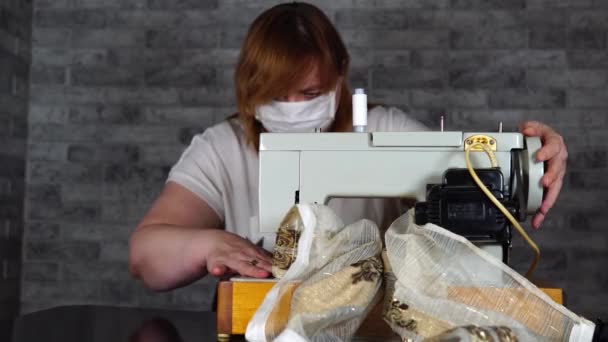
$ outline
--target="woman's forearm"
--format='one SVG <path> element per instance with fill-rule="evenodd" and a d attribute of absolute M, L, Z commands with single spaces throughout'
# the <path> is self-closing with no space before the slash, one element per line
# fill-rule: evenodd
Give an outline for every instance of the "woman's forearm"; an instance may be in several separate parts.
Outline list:
<path fill-rule="evenodd" d="M 155 290 L 168 290 L 188 284 L 207 274 L 206 263 L 206 252 L 207 244 L 204 237 L 207 229 L 166 225 L 159 224 L 140 227 L 131 236 L 129 248 L 129 270 L 133 276 L 143 281 L 146 286 Z"/>

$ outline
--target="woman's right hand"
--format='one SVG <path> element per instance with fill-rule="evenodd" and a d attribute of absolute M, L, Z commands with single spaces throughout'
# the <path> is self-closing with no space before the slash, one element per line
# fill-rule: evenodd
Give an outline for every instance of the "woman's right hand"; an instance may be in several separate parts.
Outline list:
<path fill-rule="evenodd" d="M 247 240 L 235 234 L 217 229 L 207 229 L 201 231 L 203 248 L 207 252 L 206 257 L 206 266 L 209 273 L 217 277 L 232 274 L 239 274 L 245 276 L 259 278 L 265 278 L 271 275 L 272 261 L 270 253 Z"/>
<path fill-rule="evenodd" d="M 237 273 L 246 276 L 261 278 L 269 276 L 271 271 L 271 260 L 268 252 L 237 235 L 228 232 L 222 229 L 223 224 L 220 218 L 207 203 L 179 184 L 168 182 L 164 189 L 131 236 L 130 245 L 129 265 L 131 273 L 134 277 L 142 280 L 147 287 L 157 290 L 169 290 L 189 284 L 209 273 L 215 276 L 219 276 Z"/>

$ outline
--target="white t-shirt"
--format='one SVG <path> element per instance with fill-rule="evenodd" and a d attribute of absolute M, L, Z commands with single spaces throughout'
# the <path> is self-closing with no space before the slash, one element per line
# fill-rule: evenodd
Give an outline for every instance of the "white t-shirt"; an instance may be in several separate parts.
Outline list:
<path fill-rule="evenodd" d="M 170 171 L 167 181 L 178 183 L 205 201 L 220 217 L 226 230 L 253 240 L 252 228 L 257 226 L 258 204 L 258 156 L 252 147 L 246 144 L 242 127 L 237 119 L 229 119 L 206 129 L 203 133 L 194 136 L 190 145 Z M 398 207 L 395 200 L 389 201 L 382 199 L 349 199 L 335 198 L 328 203 L 347 224 L 363 218 L 371 219 L 384 228 L 391 219 L 396 218 Z M 424 131 L 429 129 L 395 107 L 387 108 L 379 106 L 369 110 L 367 131 Z"/>

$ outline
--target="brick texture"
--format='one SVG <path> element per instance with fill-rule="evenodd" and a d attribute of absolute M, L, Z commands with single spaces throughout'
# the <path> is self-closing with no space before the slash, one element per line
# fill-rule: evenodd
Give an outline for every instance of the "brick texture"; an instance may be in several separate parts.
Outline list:
<path fill-rule="evenodd" d="M 0 68 L 1 108 L 12 108 L 0 116 L 2 134 L 29 130 L 27 187 L 12 180 L 24 176 L 23 154 L 0 156 L 6 168 L 0 169 L 0 192 L 8 196 L 22 188 L 27 193 L 22 296 L 25 310 L 74 303 L 143 306 L 189 309 L 210 309 L 214 280 L 205 279 L 173 293 L 153 294 L 131 280 L 127 273 L 127 239 L 135 224 L 161 188 L 168 171 L 192 136 L 235 111 L 231 74 L 248 25 L 260 12 L 279 1 L 209 0 L 34 0 L 29 123 L 24 121 L 25 102 L 9 93 L 29 78 L 24 74 L 5 76 L 9 70 L 27 71 L 29 48 L 21 30 L 5 33 L 23 42 L 16 51 L 13 44 L 2 46 L 0 58 L 10 60 L 16 68 Z M 605 268 L 608 251 L 606 194 L 608 82 L 608 8 L 605 1 L 581 0 L 389 0 L 367 1 L 315 1 L 337 25 L 352 55 L 351 86 L 367 88 L 371 101 L 399 106 L 426 124 L 438 126 L 440 114 L 445 116 L 448 130 L 494 130 L 502 120 L 506 130 L 514 130 L 521 121 L 535 119 L 548 123 L 564 136 L 571 155 L 561 197 L 541 230 L 533 233 L 543 252 L 537 276 L 566 289 L 569 309 L 591 318 L 601 313 L 607 302 Z M 515 238 L 514 267 L 524 272 L 530 255 L 521 241 Z M 21 206 L 1 211 L 14 216 L 5 219 L 20 228 Z"/>
<path fill-rule="evenodd" d="M 32 17 L 32 1 L 0 1 L 0 147 L 0 207 L 0 340 L 10 340 L 12 320 L 19 312 L 19 293 L 21 274 L 21 250 L 23 230 L 23 215 L 25 187 L 25 172 L 27 144 L 27 117 Z"/>

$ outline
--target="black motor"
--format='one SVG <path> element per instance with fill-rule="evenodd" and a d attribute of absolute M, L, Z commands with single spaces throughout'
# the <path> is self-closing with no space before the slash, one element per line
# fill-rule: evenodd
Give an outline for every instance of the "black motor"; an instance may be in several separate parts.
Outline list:
<path fill-rule="evenodd" d="M 511 240 L 511 224 L 502 213 L 487 197 L 479 188 L 472 178 L 467 169 L 449 169 L 444 173 L 442 184 L 427 184 L 427 202 L 418 202 L 415 207 L 415 218 L 416 224 L 421 225 L 428 223 L 436 224 L 477 243 L 502 243 L 503 249 L 504 262 L 508 263 L 508 256 Z M 490 191 L 515 217 L 519 217 L 519 206 L 511 200 L 508 192 L 504 187 L 504 180 L 503 175 L 499 168 L 475 169 L 480 179 Z"/>

